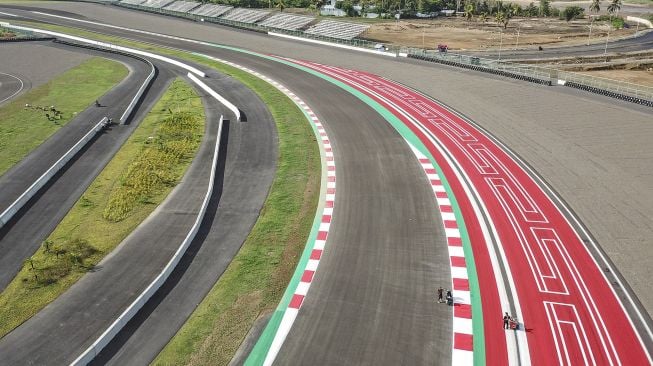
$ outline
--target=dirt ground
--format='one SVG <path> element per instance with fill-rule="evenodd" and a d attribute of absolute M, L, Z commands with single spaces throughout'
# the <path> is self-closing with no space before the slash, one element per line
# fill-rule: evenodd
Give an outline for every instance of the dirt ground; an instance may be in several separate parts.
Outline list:
<path fill-rule="evenodd" d="M 539 45 L 548 46 L 558 46 L 580 44 L 587 44 L 589 36 L 589 21 L 584 19 L 570 22 L 561 21 L 557 19 L 533 19 L 527 18 L 513 19 L 506 29 L 492 21 L 483 22 L 479 20 L 473 20 L 469 21 L 461 18 L 437 18 L 432 20 L 409 20 L 396 22 L 392 21 L 374 24 L 364 33 L 364 38 L 374 39 L 384 43 L 431 49 L 436 48 L 438 44 L 443 43 L 453 50 L 483 50 L 501 47 L 505 49 L 530 47 Z M 604 41 L 609 28 L 606 22 L 595 22 L 592 27 L 592 33 L 590 41 L 594 43 Z M 614 39 L 634 35 L 636 27 L 628 29 L 616 30 L 610 30 L 610 37 Z"/>
<path fill-rule="evenodd" d="M 628 82 L 635 84 L 644 85 L 648 86 L 653 87 L 653 71 L 639 70 L 601 70 L 599 71 L 592 71 L 580 72 L 584 74 L 597 77 L 620 80 Z"/>

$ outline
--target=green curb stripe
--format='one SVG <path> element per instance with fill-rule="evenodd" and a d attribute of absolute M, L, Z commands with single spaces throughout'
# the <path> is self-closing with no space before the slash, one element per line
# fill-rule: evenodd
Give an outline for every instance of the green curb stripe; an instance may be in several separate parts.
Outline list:
<path fill-rule="evenodd" d="M 449 197 L 458 223 L 466 259 L 469 279 L 472 308 L 474 348 L 474 365 L 486 365 L 485 348 L 482 310 L 480 296 L 480 289 L 471 244 L 462 213 L 447 178 L 442 174 L 442 170 L 421 140 L 397 117 L 370 97 L 342 82 L 326 75 L 304 66 L 299 65 L 286 60 L 228 46 L 211 44 L 211 46 L 251 55 L 284 64 L 311 74 L 333 84 L 355 96 L 372 108 L 378 113 L 398 131 L 403 138 L 407 140 L 422 153 L 427 156 L 441 177 L 442 182 Z M 263 352 L 259 347 L 258 341 L 255 350 Z M 278 327 L 282 314 L 274 326 Z M 272 318 L 268 326 L 273 326 Z M 202 54 L 196 54 L 202 56 L 206 56 Z"/>

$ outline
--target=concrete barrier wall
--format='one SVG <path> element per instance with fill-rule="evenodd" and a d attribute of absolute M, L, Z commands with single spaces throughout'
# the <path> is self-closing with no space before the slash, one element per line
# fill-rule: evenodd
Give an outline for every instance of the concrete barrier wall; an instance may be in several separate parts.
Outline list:
<path fill-rule="evenodd" d="M 74 145 L 43 174 L 6 209 L 0 214 L 0 228 L 4 226 L 38 191 L 49 182 L 51 178 L 55 175 L 90 141 L 96 136 L 96 134 L 104 128 L 109 120 L 105 117 L 95 125 Z"/>
<path fill-rule="evenodd" d="M 645 25 L 646 26 L 649 28 L 653 28 L 653 25 L 651 21 L 642 18 L 630 16 L 627 16 L 625 20 L 630 21 Z"/>
<path fill-rule="evenodd" d="M 189 72 L 187 76 L 203 90 L 210 94 L 213 97 L 228 108 L 235 115 L 237 120 L 240 121 L 241 119 L 241 115 L 239 109 L 233 104 L 212 89 L 207 85 L 201 81 Z"/>
<path fill-rule="evenodd" d="M 92 361 L 101 351 L 138 312 L 165 282 L 185 253 L 187 249 L 197 233 L 207 209 L 212 193 L 215 179 L 223 122 L 223 117 L 221 116 L 213 155 L 211 172 L 208 184 L 208 188 L 197 217 L 192 227 L 173 256 L 161 272 L 150 284 L 87 349 L 70 364 L 73 366 L 80 366 L 85 365 Z"/>

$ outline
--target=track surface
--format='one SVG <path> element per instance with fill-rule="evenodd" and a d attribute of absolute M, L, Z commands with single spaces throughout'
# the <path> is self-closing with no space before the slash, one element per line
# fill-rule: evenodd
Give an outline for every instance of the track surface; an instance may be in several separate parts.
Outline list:
<path fill-rule="evenodd" d="M 154 16 L 103 8 L 101 13 L 91 10 L 99 7 L 84 5 L 94 17 L 105 17 L 111 22 L 130 26 L 128 17 L 138 18 L 138 26 L 164 32 L 173 24 L 186 25 L 174 31 L 199 38 L 213 38 L 217 42 L 241 44 L 258 49 L 266 49 L 272 52 L 283 50 L 283 54 L 304 54 L 306 58 L 319 58 L 325 62 L 337 64 L 353 64 L 406 81 L 465 111 L 471 117 L 495 129 L 503 140 L 519 148 L 518 152 L 522 153 L 560 189 L 567 199 L 574 199 L 583 212 L 597 232 L 605 238 L 611 238 L 617 226 L 636 226 L 640 219 L 630 215 L 618 220 L 601 220 L 602 215 L 593 215 L 597 198 L 608 199 L 614 210 L 620 213 L 632 212 L 633 205 L 645 212 L 651 208 L 650 195 L 638 187 L 649 178 L 639 173 L 638 161 L 628 160 L 627 164 L 617 165 L 621 157 L 645 155 L 647 150 L 638 148 L 642 131 L 647 132 L 645 121 L 651 116 L 646 112 L 637 111 L 637 107 L 610 100 L 610 105 L 600 103 L 600 98 L 589 97 L 585 94 L 556 88 L 555 92 L 516 82 L 483 77 L 473 73 L 468 76 L 455 69 L 441 69 L 415 63 L 400 63 L 334 50 L 324 50 L 310 46 L 304 46 L 241 32 L 205 26 Z M 591 131 L 592 119 L 585 117 L 598 114 L 605 118 L 593 123 L 615 120 L 628 120 L 627 124 L 611 130 L 614 134 L 628 138 L 629 143 L 619 149 L 620 154 L 616 157 L 597 134 L 588 138 L 596 147 L 587 144 L 588 136 L 576 133 L 576 128 Z M 615 240 L 601 240 L 610 248 L 619 248 L 620 255 L 610 249 L 610 254 L 622 263 L 635 263 L 643 259 L 638 253 L 646 253 L 637 241 L 650 225 L 644 221 L 638 230 L 629 231 L 628 237 Z M 592 171 L 596 182 L 622 181 L 624 176 L 632 177 L 616 191 L 606 184 L 592 184 L 590 189 L 582 189 L 585 183 L 574 178 Z M 639 284 L 640 288 L 646 288 L 646 261 L 643 266 L 628 266 L 629 277 Z M 573 120 L 577 123 L 572 127 L 546 118 L 549 104 L 559 106 L 558 118 L 561 122 Z M 509 99 L 514 96 L 512 105 L 508 106 L 493 95 L 499 95 Z M 231 36 L 208 35 L 207 29 L 218 30 Z M 595 165 L 589 166 L 585 163 L 588 157 Z M 473 87 L 477 93 L 470 94 L 466 91 Z M 646 296 L 646 291 L 639 291 L 640 296 Z M 602 134 L 611 126 L 603 126 Z M 629 130 L 638 132 L 631 136 Z M 396 70 L 400 64 L 401 73 Z M 529 103 L 532 99 L 540 102 Z M 630 206 L 622 209 L 621 205 Z"/>
<path fill-rule="evenodd" d="M 534 364 L 647 364 L 649 360 L 618 300 L 625 297 L 620 288 L 612 286 L 602 274 L 603 264 L 596 264 L 582 241 L 566 218 L 530 176 L 509 156 L 478 130 L 459 117 L 419 94 L 370 74 L 324 66 L 318 64 L 299 62 L 305 65 L 337 78 L 365 93 L 377 93 L 379 102 L 389 105 L 394 104 L 416 118 L 432 136 L 436 137 L 469 176 L 486 206 L 498 234 L 516 285 L 515 296 L 521 299 L 522 321 L 526 324 L 531 360 Z M 490 349 L 495 349 L 504 332 L 496 327 L 496 318 L 486 317 L 486 340 Z M 492 266 L 487 256 L 476 255 L 479 273 L 492 274 Z M 483 238 L 471 237 L 475 246 L 483 242 Z M 430 150 L 434 156 L 441 155 L 432 144 Z M 490 359 L 491 362 L 506 363 L 505 359 Z M 423 133 L 423 143 L 428 144 L 428 140 Z M 440 156 L 440 166 L 447 162 Z"/>
<path fill-rule="evenodd" d="M 605 52 L 605 42 L 588 45 L 584 45 L 546 48 L 541 52 L 536 49 L 526 50 L 512 50 L 506 49 L 501 52 L 501 60 L 522 59 L 557 58 L 575 56 L 581 56 L 600 55 Z M 607 52 L 622 52 L 645 51 L 653 48 L 653 31 L 650 31 L 638 37 L 619 40 L 608 43 Z M 498 56 L 498 50 L 490 52 L 462 52 L 466 54 L 480 55 L 488 57 Z"/>
<path fill-rule="evenodd" d="M 47 194 L 38 194 L 6 225 L 0 229 L 0 289 L 4 289 L 21 267 L 25 259 L 33 254 L 91 182 L 135 128 L 136 124 L 125 126 L 114 126 L 111 131 L 102 133 L 73 161 L 67 165 L 47 187 Z M 0 211 L 4 211 L 40 176 L 98 122 L 104 117 L 108 116 L 118 120 L 125 107 L 150 72 L 150 67 L 145 63 L 129 57 L 87 50 L 89 54 L 104 57 L 110 57 L 127 65 L 132 71 L 128 77 L 100 98 L 106 106 L 101 108 L 91 107 L 83 111 L 21 161 L 0 177 Z M 50 46 L 70 50 L 69 46 L 52 44 Z"/>
<path fill-rule="evenodd" d="M 21 78 L 15 75 L 0 72 L 0 106 L 15 97 L 21 92 L 25 89 L 25 84 Z"/>

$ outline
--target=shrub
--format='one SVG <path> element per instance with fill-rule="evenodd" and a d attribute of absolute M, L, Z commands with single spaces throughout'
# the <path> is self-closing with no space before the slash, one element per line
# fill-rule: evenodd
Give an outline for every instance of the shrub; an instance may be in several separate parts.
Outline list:
<path fill-rule="evenodd" d="M 623 18 L 619 17 L 615 18 L 613 18 L 611 22 L 612 26 L 616 29 L 620 29 L 624 28 L 625 24 Z"/>
<path fill-rule="evenodd" d="M 582 7 L 576 6 L 569 6 L 564 9 L 564 10 L 561 15 L 567 22 L 571 21 L 571 20 L 580 18 L 584 17 L 584 10 Z"/>

